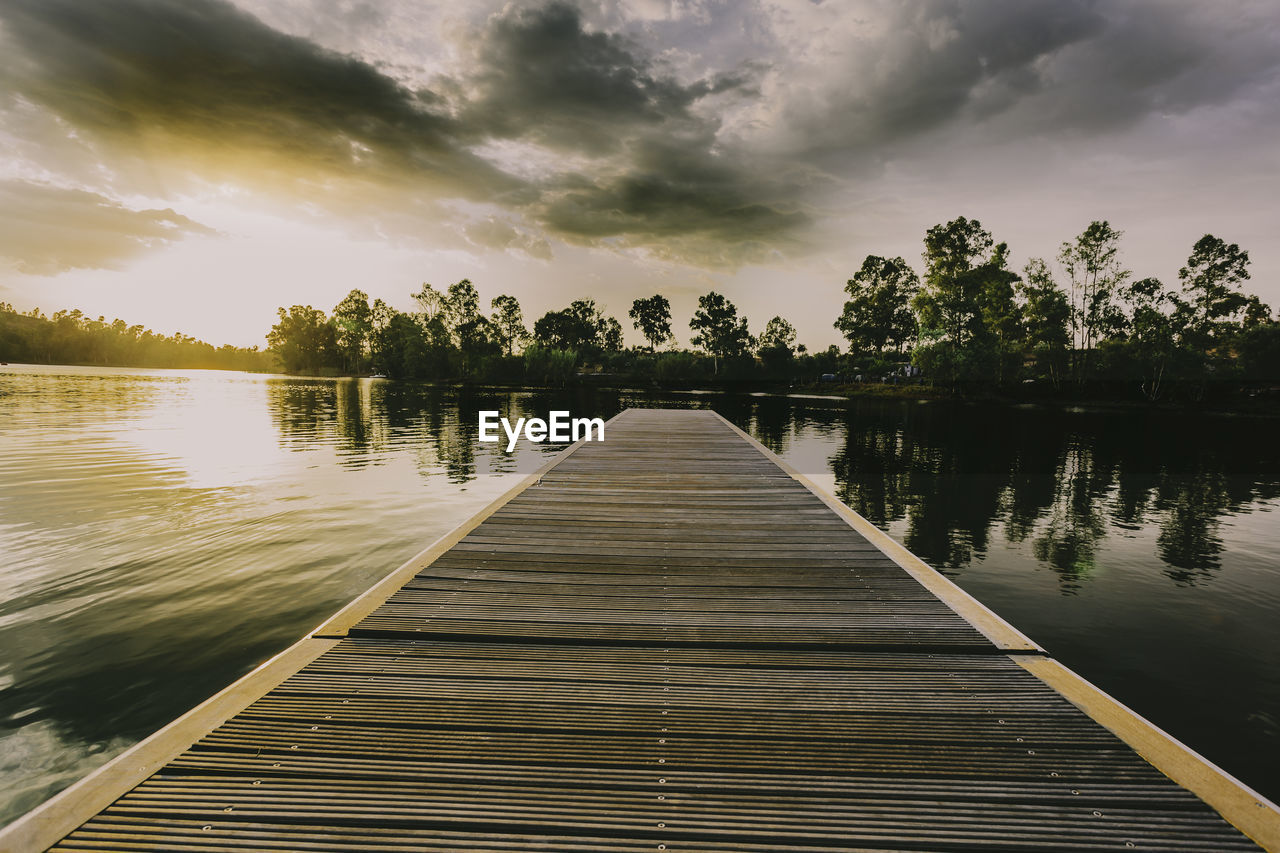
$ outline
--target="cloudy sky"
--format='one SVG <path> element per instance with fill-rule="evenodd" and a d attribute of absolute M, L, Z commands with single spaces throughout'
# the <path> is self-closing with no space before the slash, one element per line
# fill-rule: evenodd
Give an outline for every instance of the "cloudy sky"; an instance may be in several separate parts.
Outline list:
<path fill-rule="evenodd" d="M 924 229 L 960 215 L 977 218 L 1010 246 L 1018 267 L 1102 218 L 1124 231 L 1124 260 L 1136 273 L 1173 281 L 1194 240 L 1208 231 L 1248 249 L 1254 262 L 1251 290 L 1280 305 L 1280 6 L 1272 0 L 622 0 L 546 3 L 394 0 L 0 0 L 0 299 L 21 309 L 74 307 L 220 343 L 260 344 L 278 306 L 307 303 L 328 310 L 356 286 L 407 311 L 418 285 L 472 279 L 485 300 L 504 292 L 518 296 L 528 319 L 590 295 L 623 321 L 632 299 L 661 291 L 671 300 L 683 341 L 697 295 L 716 288 L 739 304 L 757 331 L 775 313 L 791 319 L 811 347 L 833 343 L 844 283 L 868 253 L 905 256 L 918 270 Z"/>

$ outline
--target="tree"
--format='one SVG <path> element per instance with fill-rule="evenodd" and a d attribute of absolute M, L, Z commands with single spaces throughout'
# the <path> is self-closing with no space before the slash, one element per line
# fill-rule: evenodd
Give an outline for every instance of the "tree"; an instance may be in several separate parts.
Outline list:
<path fill-rule="evenodd" d="M 331 366 L 336 359 L 337 347 L 334 328 L 327 320 L 323 311 L 312 307 L 295 305 L 287 310 L 282 307 L 278 309 L 278 321 L 267 334 L 267 340 L 270 347 L 278 356 L 286 372 L 316 371 L 323 367 Z"/>
<path fill-rule="evenodd" d="M 996 384 L 1003 384 L 1007 377 L 1015 377 L 1021 366 L 1025 334 L 1024 319 L 1021 305 L 1017 302 L 1015 285 L 1021 282 L 1019 276 L 1007 269 L 1007 245 L 1001 242 L 995 247 L 991 259 L 981 269 L 981 284 L 978 296 L 984 342 L 994 362 Z"/>
<path fill-rule="evenodd" d="M 651 351 L 655 349 L 673 338 L 671 326 L 671 315 L 670 304 L 664 296 L 658 294 L 645 299 L 635 299 L 629 313 L 635 327 L 649 343 Z"/>
<path fill-rule="evenodd" d="M 465 349 L 463 335 L 473 336 L 483 317 L 480 311 L 478 291 L 469 279 L 463 279 L 449 287 L 442 300 L 442 311 L 446 325 L 454 336 L 458 346 Z"/>
<path fill-rule="evenodd" d="M 1243 293 L 1239 286 L 1250 278 L 1248 268 L 1250 260 L 1247 252 L 1212 235 L 1206 234 L 1195 243 L 1186 265 L 1179 270 L 1184 302 L 1180 314 L 1184 326 L 1181 341 L 1184 358 L 1196 365 L 1197 381 L 1193 393 L 1197 399 L 1204 394 L 1210 376 L 1224 377 L 1235 369 L 1233 350 L 1245 323 L 1254 324 L 1271 313 L 1260 301 Z"/>
<path fill-rule="evenodd" d="M 534 324 L 534 338 L 546 348 L 577 352 L 583 358 L 597 356 L 602 352 L 611 352 L 620 350 L 622 346 L 622 332 L 620 323 L 615 319 L 604 315 L 593 299 L 587 298 L 573 301 L 569 307 L 557 312 L 548 312 Z"/>
<path fill-rule="evenodd" d="M 370 356 L 372 364 L 376 370 L 390 375 L 394 375 L 389 365 L 393 359 L 389 356 L 390 340 L 388 332 L 392 322 L 399 312 L 379 298 L 375 298 L 372 304 L 371 313 Z"/>
<path fill-rule="evenodd" d="M 521 308 L 515 296 L 499 295 L 492 300 L 491 307 L 493 312 L 492 325 L 496 337 L 508 356 L 513 355 L 516 347 L 522 345 L 529 337 L 529 332 L 525 326 Z"/>
<path fill-rule="evenodd" d="M 722 358 L 729 358 L 743 354 L 750 348 L 752 341 L 746 319 L 738 317 L 736 307 L 723 296 L 713 291 L 699 298 L 699 307 L 690 322 L 690 328 L 695 332 L 691 342 L 713 356 L 714 370 L 718 374 L 718 361 Z"/>
<path fill-rule="evenodd" d="M 1070 341 L 1069 325 L 1070 307 L 1066 293 L 1055 282 L 1046 262 L 1039 258 L 1034 258 L 1024 267 L 1023 278 L 1018 287 L 1018 294 L 1023 303 L 1022 310 L 1026 343 L 1035 356 L 1037 367 L 1043 371 L 1055 389 L 1059 387 L 1067 366 L 1068 348 Z"/>
<path fill-rule="evenodd" d="M 768 321 L 757 342 L 757 352 L 768 350 L 784 350 L 789 353 L 794 353 L 794 346 L 797 335 L 793 325 L 778 315 Z"/>
<path fill-rule="evenodd" d="M 1249 298 L 1240 291 L 1240 285 L 1251 277 L 1248 268 L 1250 260 L 1247 252 L 1212 235 L 1206 234 L 1195 243 L 1186 265 L 1179 270 L 1183 293 L 1190 306 L 1192 331 L 1209 347 L 1228 331 L 1225 327 L 1241 320 L 1250 303 Z"/>
<path fill-rule="evenodd" d="M 935 226 L 926 231 L 924 258 L 926 269 L 923 285 L 913 301 L 920 328 L 920 342 L 913 355 L 922 366 L 954 385 L 960 380 L 990 377 L 1000 381 L 1015 349 L 1019 347 L 1020 319 L 1012 289 L 1019 276 L 1007 269 L 1008 245 L 996 242 L 978 221 L 960 217 L 944 225 Z"/>
<path fill-rule="evenodd" d="M 613 317 L 605 316 L 599 321 L 597 333 L 598 343 L 603 352 L 610 353 L 620 352 L 623 348 L 623 330 L 619 321 Z"/>
<path fill-rule="evenodd" d="M 559 311 L 549 311 L 535 322 L 533 333 L 534 340 L 545 349 L 579 352 L 594 347 L 597 333 L 596 327 L 592 318 L 587 318 L 569 309 L 563 309 Z"/>
<path fill-rule="evenodd" d="M 1119 264 L 1118 242 L 1122 234 L 1104 221 L 1094 221 L 1073 241 L 1064 242 L 1060 247 L 1059 259 L 1070 280 L 1070 296 L 1073 346 L 1077 381 L 1086 381 L 1092 369 L 1092 351 L 1099 342 L 1119 335 L 1124 331 L 1125 319 L 1115 300 L 1131 273 Z"/>
<path fill-rule="evenodd" d="M 1186 315 L 1185 307 L 1176 295 L 1167 290 L 1158 279 L 1149 277 L 1134 282 L 1125 289 L 1124 295 L 1131 308 L 1131 317 L 1129 323 L 1129 342 L 1133 357 L 1138 363 L 1142 374 L 1140 389 L 1145 397 L 1152 401 L 1159 399 L 1164 387 L 1166 369 L 1176 350 L 1179 333 L 1180 318 Z"/>
<path fill-rule="evenodd" d="M 910 305 L 919 288 L 919 278 L 901 257 L 890 259 L 868 254 L 859 271 L 847 283 L 845 289 L 851 300 L 845 302 L 843 313 L 834 325 L 849 342 L 851 352 L 867 352 L 882 353 L 891 346 L 898 351 L 916 335 L 917 323 Z"/>
<path fill-rule="evenodd" d="M 361 363 L 370 338 L 373 317 L 367 294 L 359 290 L 353 290 L 334 308 L 332 320 L 335 329 L 338 346 L 343 354 L 346 369 L 353 373 L 361 373 Z"/>
<path fill-rule="evenodd" d="M 419 305 L 424 321 L 429 321 L 437 317 L 442 311 L 444 304 L 444 296 L 430 284 L 424 282 L 419 291 L 411 296 Z"/>
<path fill-rule="evenodd" d="M 757 354 L 767 369 L 774 372 L 785 371 L 795 358 L 796 331 L 788 321 L 779 316 L 775 316 L 768 321 L 757 341 Z"/>

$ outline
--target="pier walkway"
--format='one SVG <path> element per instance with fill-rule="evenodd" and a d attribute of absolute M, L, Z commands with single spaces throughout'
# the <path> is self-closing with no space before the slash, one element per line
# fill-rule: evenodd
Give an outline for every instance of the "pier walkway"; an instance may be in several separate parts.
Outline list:
<path fill-rule="evenodd" d="M 275 659 L 0 834 L 2 850 L 331 851 L 644 851 L 1233 850 L 1280 849 L 1280 820 L 1274 806 L 1064 668 L 1028 639 L 711 411 L 629 410 L 608 423 L 604 442 L 576 445 Z"/>

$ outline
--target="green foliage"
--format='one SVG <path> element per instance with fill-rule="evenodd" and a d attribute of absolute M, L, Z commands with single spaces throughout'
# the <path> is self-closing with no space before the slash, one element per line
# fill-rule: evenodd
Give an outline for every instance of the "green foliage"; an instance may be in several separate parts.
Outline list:
<path fill-rule="evenodd" d="M 778 315 L 769 320 L 757 341 L 757 355 L 765 369 L 772 376 L 786 376 L 791 372 L 795 356 L 796 329 L 789 322 Z"/>
<path fill-rule="evenodd" d="M 1238 343 L 1240 357 L 1242 377 L 1245 381 L 1252 383 L 1280 384 L 1280 323 L 1274 322 L 1254 324 L 1241 334 Z"/>
<path fill-rule="evenodd" d="M 1140 390 L 1147 399 L 1154 401 L 1160 398 L 1165 389 L 1166 371 L 1176 353 L 1181 321 L 1185 314 L 1185 305 L 1156 278 L 1145 278 L 1132 283 L 1125 289 L 1125 297 L 1131 309 L 1128 340 L 1130 356 L 1136 364 L 1140 377 Z"/>
<path fill-rule="evenodd" d="M 691 342 L 713 356 L 714 372 L 719 373 L 719 360 L 734 357 L 746 353 L 753 343 L 745 318 L 738 318 L 736 306 L 723 296 L 713 291 L 699 298 L 699 307 L 690 323 L 690 328 L 695 332 Z"/>
<path fill-rule="evenodd" d="M 918 327 L 911 303 L 920 286 L 919 278 L 902 257 L 890 259 L 868 254 L 859 272 L 845 284 L 850 300 L 845 302 L 843 313 L 834 324 L 849 342 L 851 352 L 880 353 L 891 347 L 898 352 L 915 337 Z"/>
<path fill-rule="evenodd" d="M 1240 291 L 1240 285 L 1250 278 L 1248 253 L 1240 249 L 1238 245 L 1225 243 L 1222 239 L 1206 234 L 1195 243 L 1187 262 L 1178 272 L 1183 292 L 1189 305 L 1187 331 L 1204 347 L 1210 347 L 1230 336 L 1243 321 L 1246 309 L 1250 307 L 1250 299 Z"/>
<path fill-rule="evenodd" d="M 954 388 L 960 383 L 985 382 L 999 384 L 1011 377 L 1010 370 L 1020 357 L 1022 341 L 1020 309 L 1014 297 L 1013 286 L 1020 278 L 1007 268 L 1007 244 L 997 244 L 979 222 L 961 217 L 946 224 L 934 226 L 926 232 L 924 257 L 926 272 L 923 285 L 913 301 L 919 325 L 920 343 L 912 354 L 922 366 Z"/>
<path fill-rule="evenodd" d="M 498 342 L 508 356 L 513 355 L 517 347 L 521 346 L 531 337 L 525 325 L 521 308 L 517 299 L 509 295 L 499 295 L 492 300 L 491 307 L 494 313 L 491 321 L 494 334 Z"/>
<path fill-rule="evenodd" d="M 604 353 L 616 353 L 621 351 L 623 347 L 623 331 L 620 323 L 615 317 L 603 317 L 600 322 L 597 336 L 598 344 Z"/>
<path fill-rule="evenodd" d="M 635 327 L 649 343 L 652 350 L 673 339 L 671 324 L 671 314 L 670 305 L 666 297 L 659 294 L 648 298 L 634 300 L 628 316 L 632 319 Z"/>
<path fill-rule="evenodd" d="M 334 308 L 332 319 L 337 345 L 342 354 L 345 368 L 348 372 L 360 373 L 373 328 L 373 314 L 366 294 L 359 290 L 353 290 Z"/>
<path fill-rule="evenodd" d="M 287 310 L 282 307 L 278 309 L 278 321 L 267 334 L 267 341 L 271 350 L 275 352 L 284 370 L 291 373 L 315 373 L 325 368 L 335 367 L 342 361 L 335 327 L 326 320 L 324 312 L 311 306 L 294 305 Z"/>
<path fill-rule="evenodd" d="M 584 359 L 597 359 L 604 353 L 621 351 L 622 345 L 622 331 L 620 323 L 614 318 L 604 315 L 592 298 L 575 300 L 568 308 L 558 311 L 548 312 L 535 323 L 533 338 L 544 348 L 575 351 Z"/>
<path fill-rule="evenodd" d="M 681 350 L 661 353 L 657 354 L 654 369 L 654 377 L 661 383 L 669 385 L 682 385 L 690 382 L 702 375 L 700 360 L 696 354 L 688 351 Z"/>
<path fill-rule="evenodd" d="M 1076 355 L 1074 366 L 1077 381 L 1087 381 L 1092 371 L 1092 351 L 1100 342 L 1117 338 L 1125 331 L 1126 319 L 1118 304 L 1121 289 L 1132 274 L 1119 264 L 1118 243 L 1122 234 L 1105 221 L 1094 221 L 1077 237 L 1060 245 L 1059 260 L 1069 278 L 1073 351 Z"/>
<path fill-rule="evenodd" d="M 467 278 L 441 292 L 425 282 L 413 297 L 419 312 L 403 313 L 354 289 L 335 307 L 331 318 L 312 306 L 281 308 L 269 334 L 269 352 L 212 346 L 181 335 L 166 338 L 120 321 L 91 320 L 79 311 L 60 311 L 49 318 L 0 303 L 0 359 L 262 370 L 274 358 L 289 372 L 310 373 L 380 371 L 393 378 L 477 382 L 522 382 L 559 387 L 579 380 L 578 367 L 585 361 L 594 379 L 687 386 L 709 382 L 724 386 L 815 382 L 828 373 L 843 381 L 910 381 L 983 390 L 1035 383 L 1033 394 L 1046 393 L 1074 374 L 1078 393 L 1190 400 L 1238 392 L 1267 393 L 1280 379 L 1280 328 L 1269 307 L 1240 288 L 1249 278 L 1248 252 L 1209 234 L 1197 241 L 1179 275 L 1182 291 L 1174 293 L 1155 278 L 1134 279 L 1119 261 L 1119 231 L 1099 220 L 1062 246 L 1058 256 L 1068 287 L 1060 287 L 1047 261 L 1034 257 L 1018 275 L 1008 268 L 1009 250 L 976 221 L 960 217 L 925 233 L 923 279 L 901 259 L 869 255 L 844 288 L 849 298 L 835 324 L 851 345 L 847 356 L 835 346 L 810 354 L 787 319 L 775 315 L 755 341 L 734 304 L 715 291 L 703 295 L 689 324 L 698 352 L 656 350 L 671 339 L 670 304 L 661 294 L 634 302 L 628 315 L 650 346 L 624 350 L 621 324 L 588 298 L 547 313 L 534 324 L 533 344 L 516 354 L 529 337 L 518 300 L 506 294 L 492 299 L 492 318 L 481 313 L 479 292 Z"/>
<path fill-rule="evenodd" d="M 142 367 L 268 371 L 275 369 L 276 358 L 269 352 L 226 345 L 218 347 L 182 334 L 167 336 L 156 333 L 140 325 L 131 325 L 118 318 L 109 322 L 103 317 L 90 318 L 77 309 L 57 312 L 51 320 L 36 309 L 21 314 L 9 303 L 0 303 L 0 361 L 24 363 L 47 363 Z"/>
<path fill-rule="evenodd" d="M 455 344 L 464 349 L 468 342 L 465 336 L 473 333 L 483 318 L 479 308 L 479 298 L 478 291 L 469 279 L 463 279 L 449 287 L 441 302 L 441 311 L 446 325 L 455 336 Z"/>
<path fill-rule="evenodd" d="M 1037 378 L 1047 378 L 1054 388 L 1059 388 L 1068 366 L 1070 336 L 1068 330 L 1070 307 L 1067 296 L 1057 285 L 1044 259 L 1034 258 L 1024 267 L 1022 281 L 1016 286 L 1021 299 L 1025 341 L 1034 359 Z"/>
<path fill-rule="evenodd" d="M 769 320 L 757 341 L 757 351 L 761 353 L 768 350 L 781 350 L 794 355 L 794 347 L 797 336 L 795 328 L 787 321 L 778 315 Z"/>
<path fill-rule="evenodd" d="M 526 349 L 524 356 L 525 377 L 531 384 L 560 388 L 565 387 L 574 376 L 579 356 L 576 351 L 546 347 L 540 344 L 535 344 Z"/>
<path fill-rule="evenodd" d="M 539 347 L 544 349 L 584 351 L 595 348 L 597 330 L 593 318 L 584 316 L 570 309 L 548 312 L 535 322 L 533 336 Z"/>

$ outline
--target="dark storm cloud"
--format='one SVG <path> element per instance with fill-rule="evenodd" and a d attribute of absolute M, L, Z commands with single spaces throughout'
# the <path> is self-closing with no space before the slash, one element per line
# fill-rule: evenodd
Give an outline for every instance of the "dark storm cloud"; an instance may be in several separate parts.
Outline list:
<path fill-rule="evenodd" d="M 51 275 L 75 268 L 110 268 L 149 249 L 165 245 L 191 234 L 212 234 L 211 230 L 170 209 L 134 210 L 98 194 L 25 181 L 1 181 L 0 186 L 0 257 L 15 259 L 20 272 L 37 275 Z"/>
<path fill-rule="evenodd" d="M 497 136 L 519 138 L 595 154 L 615 151 L 638 131 L 661 129 L 666 132 L 701 130 L 713 122 L 693 117 L 689 108 L 702 97 L 737 86 L 741 81 L 731 76 L 683 84 L 655 72 L 644 50 L 616 33 L 586 31 L 580 10 L 566 3 L 552 3 L 539 8 L 521 9 L 511 7 L 490 19 L 477 55 L 477 66 L 468 82 L 476 88 L 465 114 L 468 124 Z"/>
<path fill-rule="evenodd" d="M 226 2 L 208 0 L 2 0 L 0 10 L 8 43 L 24 57 L 7 72 L 7 84 L 27 99 L 51 109 L 76 127 L 126 145 L 160 131 L 170 146 L 224 147 L 227 155 L 269 153 L 294 166 L 373 177 L 424 176 L 464 193 L 501 187 L 505 182 L 496 171 L 458 146 L 455 126 L 433 94 L 411 91 L 360 60 L 327 51 L 304 40 L 274 31 Z"/>
<path fill-rule="evenodd" d="M 814 155 L 891 156 L 896 145 L 928 132 L 973 128 L 992 122 L 1006 138 L 1058 133 L 1093 135 L 1136 124 L 1152 114 L 1187 111 L 1201 105 L 1225 102 L 1260 80 L 1274 77 L 1279 59 L 1275 11 L 1262 6 L 1165 2 L 1130 2 L 991 0 L 929 0 L 891 5 L 876 37 L 849 34 L 847 55 L 832 60 L 827 72 L 836 84 L 814 82 L 814 92 L 782 111 L 783 121 L 794 125 Z"/>
<path fill-rule="evenodd" d="M 710 153 L 705 146 L 682 146 L 678 141 L 653 139 L 632 142 L 633 154 L 628 171 L 609 178 L 573 177 L 547 193 L 538 207 L 539 218 L 551 228 L 568 237 L 590 240 L 619 235 L 644 235 L 642 240 L 633 239 L 629 244 L 656 247 L 660 254 L 684 255 L 709 264 L 732 264 L 758 258 L 767 246 L 780 244 L 786 235 L 808 222 L 808 216 L 793 199 L 797 194 L 787 176 L 750 176 L 724 158 Z M 708 238 L 704 245 L 695 245 L 689 238 L 699 236 Z"/>
<path fill-rule="evenodd" d="M 887 37 L 869 49 L 855 67 L 860 77 L 849 90 L 854 97 L 844 104 L 846 116 L 855 119 L 855 138 L 876 142 L 888 141 L 952 121 L 967 107 L 995 108 L 991 100 L 1014 101 L 1042 85 L 1033 64 L 1067 45 L 1098 34 L 1105 24 L 1089 3 L 1058 0 L 1050 3 L 1019 0 L 986 0 L 966 3 L 937 0 L 933 2 L 903 4 L 894 10 Z"/>
<path fill-rule="evenodd" d="M 1046 135 L 1099 135 L 1153 116 L 1246 97 L 1251 86 L 1274 79 L 1278 55 L 1274 7 L 1264 3 L 1202 4 L 1150 0 L 927 0 L 868 3 L 837 15 L 827 5 L 789 9 L 743 4 L 682 26 L 698 33 L 674 52 L 681 74 L 657 59 L 667 47 L 653 28 L 607 29 L 590 26 L 581 8 L 567 3 L 511 4 L 471 26 L 469 38 L 453 44 L 469 61 L 421 88 L 407 86 L 374 64 L 277 31 L 223 0 L 0 0 L 0 32 L 8 52 L 0 83 L 25 101 L 45 108 L 117 157 L 188 156 L 192 166 L 255 175 L 274 170 L 307 184 L 319 203 L 367 211 L 405 201 L 462 198 L 495 204 L 521 226 L 580 243 L 643 247 L 696 262 L 731 264 L 795 242 L 811 219 L 812 191 L 897 154 L 914 140 L 967 136 L 973 146 Z M 541 244 L 502 218 L 460 226 L 475 243 L 513 247 Z M 385 6 L 321 3 L 377 24 Z M 739 44 L 748 32 L 762 47 L 746 66 L 742 50 L 716 51 L 716 42 Z M 698 66 L 705 55 L 737 56 L 722 68 Z"/>
<path fill-rule="evenodd" d="M 475 130 L 595 158 L 591 172 L 562 175 L 542 181 L 543 198 L 530 209 L 537 220 L 561 236 L 581 243 L 616 237 L 622 246 L 673 247 L 688 259 L 731 263 L 743 252 L 756 252 L 761 243 L 777 242 L 809 220 L 798 208 L 799 189 L 778 175 L 753 174 L 748 160 L 715 152 L 719 120 L 711 111 L 694 109 L 701 99 L 743 88 L 745 77 L 725 74 L 684 83 L 660 72 L 643 49 L 618 34 L 589 31 L 578 9 L 562 2 L 539 7 L 507 10 L 489 20 L 477 53 L 477 67 L 468 82 L 474 89 L 463 120 Z M 692 246 L 698 236 L 708 241 L 698 250 Z"/>
<path fill-rule="evenodd" d="M 319 180 L 335 174 L 412 190 L 405 180 L 421 179 L 440 194 L 504 204 L 581 243 L 610 235 L 629 245 L 643 245 L 673 231 L 733 241 L 741 224 L 753 240 L 776 236 L 800 220 L 796 213 L 779 214 L 747 173 L 715 161 L 710 152 L 718 122 L 690 109 L 700 99 L 738 85 L 727 75 L 685 85 L 654 71 L 642 49 L 617 35 L 587 31 L 576 8 L 558 3 L 526 10 L 509 9 L 488 20 L 477 44 L 476 63 L 458 77 L 438 79 L 436 91 L 410 90 L 363 60 L 325 50 L 303 39 L 281 33 L 221 0 L 0 0 L 7 40 L 24 58 L 6 73 L 8 87 L 98 138 L 129 148 L 182 156 L 190 147 L 234 170 L 284 169 L 303 179 L 311 169 Z M 495 138 L 520 140 L 562 153 L 579 152 L 597 158 L 596 173 L 544 177 L 536 185 L 504 173 L 469 150 Z M 595 221 L 587 228 L 578 213 L 589 211 Z M 768 192 L 792 194 L 782 186 Z"/>

